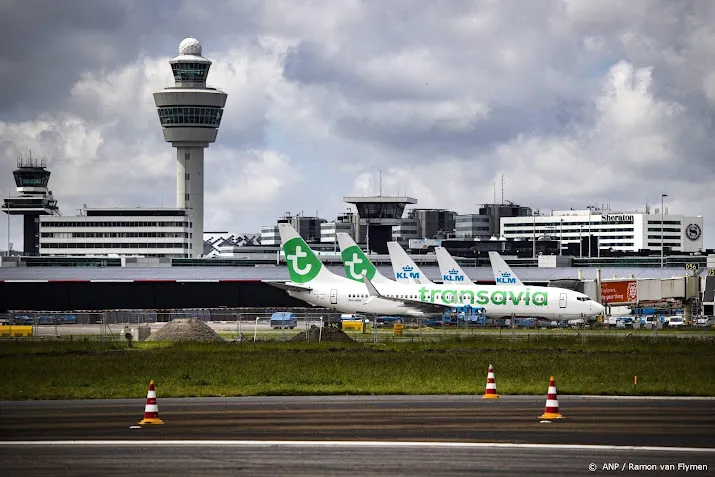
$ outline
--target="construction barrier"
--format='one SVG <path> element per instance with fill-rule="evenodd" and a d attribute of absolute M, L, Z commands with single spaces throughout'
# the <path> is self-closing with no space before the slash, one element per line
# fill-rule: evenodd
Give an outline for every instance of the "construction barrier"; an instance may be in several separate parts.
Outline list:
<path fill-rule="evenodd" d="M 356 331 L 365 332 L 365 325 L 362 321 L 356 320 L 343 320 L 342 323 L 342 330 L 345 331 L 351 331 L 349 330 Z"/>
<path fill-rule="evenodd" d="M 12 326 L 5 325 L 0 327 L 0 337 L 28 337 L 33 335 L 33 326 L 22 326 L 24 325 Z"/>

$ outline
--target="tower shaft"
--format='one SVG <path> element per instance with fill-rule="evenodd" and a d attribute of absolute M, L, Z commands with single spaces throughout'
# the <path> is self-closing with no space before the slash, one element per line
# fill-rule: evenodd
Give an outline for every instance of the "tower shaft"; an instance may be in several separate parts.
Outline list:
<path fill-rule="evenodd" d="M 195 256 L 202 254 L 203 250 L 203 240 L 204 220 L 203 216 L 204 204 L 204 148 L 208 144 L 192 146 L 176 145 L 177 157 L 177 208 L 186 208 L 192 224 L 191 248 Z"/>

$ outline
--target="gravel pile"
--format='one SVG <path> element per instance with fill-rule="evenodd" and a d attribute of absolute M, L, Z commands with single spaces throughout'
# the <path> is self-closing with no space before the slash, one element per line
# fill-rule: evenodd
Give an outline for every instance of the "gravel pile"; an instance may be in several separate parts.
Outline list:
<path fill-rule="evenodd" d="M 145 341 L 173 341 L 219 342 L 226 341 L 201 320 L 197 318 L 190 318 L 188 319 L 174 319 L 161 328 L 151 334 Z"/>
<path fill-rule="evenodd" d="M 351 337 L 341 330 L 333 327 L 323 327 L 322 332 L 322 336 L 321 338 L 320 328 L 315 325 L 311 325 L 310 329 L 306 332 L 304 331 L 295 336 L 291 341 L 306 341 L 306 333 L 308 336 L 307 341 L 317 342 L 318 340 L 332 342 L 355 342 Z"/>

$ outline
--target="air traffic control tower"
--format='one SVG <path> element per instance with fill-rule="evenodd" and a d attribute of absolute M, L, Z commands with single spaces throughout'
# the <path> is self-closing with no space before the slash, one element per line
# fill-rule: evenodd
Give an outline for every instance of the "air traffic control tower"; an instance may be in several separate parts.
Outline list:
<path fill-rule="evenodd" d="M 211 62 L 202 56 L 202 47 L 198 40 L 186 37 L 179 45 L 179 55 L 169 61 L 175 81 L 175 86 L 166 88 L 153 94 L 165 140 L 177 149 L 177 208 L 187 209 L 192 226 L 190 257 L 198 257 L 203 254 L 204 206 L 204 150 L 211 143 L 215 142 L 227 96 L 224 92 L 216 88 L 206 86 L 206 80 Z"/>
<path fill-rule="evenodd" d="M 358 218 L 357 219 L 355 239 L 357 243 L 366 243 L 368 251 L 384 254 L 388 254 L 387 243 L 392 241 L 392 227 L 401 224 L 402 215 L 407 204 L 417 204 L 417 199 L 401 196 L 394 197 L 384 196 L 373 196 L 369 197 L 343 197 L 344 202 L 352 204 L 356 206 Z"/>
<path fill-rule="evenodd" d="M 26 158 L 17 158 L 17 168 L 13 173 L 16 186 L 17 196 L 12 196 L 4 199 L 2 211 L 9 215 L 23 215 L 23 255 L 39 255 L 39 215 L 60 215 L 56 200 L 48 189 L 48 184 L 51 173 L 46 169 L 47 161 L 43 158 L 34 158 L 30 155 Z"/>

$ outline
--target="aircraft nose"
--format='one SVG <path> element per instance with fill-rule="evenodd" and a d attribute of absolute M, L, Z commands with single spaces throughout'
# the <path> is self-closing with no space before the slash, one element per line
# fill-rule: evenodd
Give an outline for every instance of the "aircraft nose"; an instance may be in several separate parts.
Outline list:
<path fill-rule="evenodd" d="M 603 305 L 596 302 L 594 308 L 595 314 L 598 315 L 603 314 L 605 310 L 605 308 Z"/>

